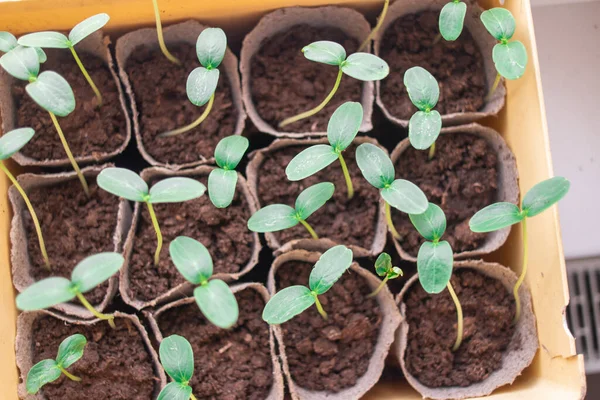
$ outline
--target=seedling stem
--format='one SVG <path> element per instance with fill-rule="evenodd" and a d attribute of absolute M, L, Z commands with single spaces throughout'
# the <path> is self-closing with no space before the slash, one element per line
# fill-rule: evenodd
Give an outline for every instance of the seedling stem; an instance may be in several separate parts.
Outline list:
<path fill-rule="evenodd" d="M 389 4 L 389 0 L 384 0 L 384 5 L 381 13 L 377 20 L 377 24 L 376 25 L 365 40 L 361 45 L 357 51 L 362 51 L 371 41 L 382 25 L 388 10 Z"/>
<path fill-rule="evenodd" d="M 104 314 L 97 311 L 87 300 L 83 295 L 83 294 L 78 291 L 75 294 L 79 300 L 84 306 L 87 309 L 97 318 L 102 320 L 106 320 L 113 329 L 117 328 L 114 323 L 114 315 L 110 314 Z"/>
<path fill-rule="evenodd" d="M 157 0 L 152 0 L 153 2 L 154 11 L 156 23 L 157 34 L 160 48 L 162 52 L 166 57 L 168 59 L 172 62 L 177 65 L 181 65 L 180 59 L 178 59 L 169 52 L 165 44 L 163 35 L 162 30 L 162 26 L 160 17 L 160 13 Z"/>
<path fill-rule="evenodd" d="M 428 156 L 429 161 L 430 160 L 432 160 L 435 154 L 436 147 L 435 142 L 430 146 Z"/>
<path fill-rule="evenodd" d="M 314 230 L 310 225 L 309 223 L 302 219 L 299 219 L 300 223 L 305 227 L 310 234 L 312 238 L 318 240 L 319 238 L 315 231 Z"/>
<path fill-rule="evenodd" d="M 190 396 L 190 400 L 197 400 L 195 396 L 192 394 Z"/>
<path fill-rule="evenodd" d="M 189 131 L 193 129 L 202 123 L 208 116 L 212 108 L 214 101 L 214 92 L 209 100 L 208 104 L 207 104 L 206 108 L 202 114 L 197 120 L 190 124 L 181 128 L 180 128 L 160 134 L 159 137 L 170 137 L 178 135 Z"/>
<path fill-rule="evenodd" d="M 68 378 L 72 380 L 78 382 L 82 379 L 70 373 L 60 365 L 57 365 L 58 369 Z"/>
<path fill-rule="evenodd" d="M 152 204 L 146 200 L 146 204 L 156 233 L 157 239 L 157 246 L 154 259 L 155 266 L 158 266 L 162 247 L 163 243 L 163 239 L 159 224 L 155 213 Z"/>
<path fill-rule="evenodd" d="M 314 292 L 312 292 L 313 297 L 314 295 L 315 300 L 315 304 L 317 309 L 319 313 L 323 318 L 325 320 L 329 319 L 327 314 L 323 308 L 320 302 L 316 293 Z"/>
<path fill-rule="evenodd" d="M 401 237 L 394 226 L 391 213 L 391 209 L 390 205 L 386 200 L 385 203 L 385 208 L 386 220 L 389 228 L 394 238 L 398 240 L 402 238 Z"/>
<path fill-rule="evenodd" d="M 451 351 L 456 351 L 460 346 L 462 341 L 463 335 L 463 313 L 461 305 L 457 296 L 449 280 L 447 284 L 447 288 L 455 304 L 457 311 L 457 336 L 456 341 Z"/>
<path fill-rule="evenodd" d="M 98 100 L 98 107 L 101 107 L 103 103 L 103 99 L 101 94 L 99 90 L 95 84 L 85 68 L 73 46 L 68 46 L 76 62 L 83 74 L 90 86 L 94 92 Z"/>
<path fill-rule="evenodd" d="M 352 199 L 354 195 L 354 191 L 352 181 L 345 161 L 341 153 L 341 151 L 338 157 L 342 168 L 342 169 L 347 186 L 348 194 L 348 199 Z"/>
<path fill-rule="evenodd" d="M 527 272 L 528 260 L 528 250 L 527 227 L 527 218 L 524 218 L 521 222 L 522 226 L 523 244 L 523 264 L 521 273 L 514 287 L 513 292 L 516 304 L 516 308 L 515 317 L 513 323 L 516 324 L 520 318 L 521 312 L 521 304 L 519 295 L 518 291 L 524 280 Z"/>
<path fill-rule="evenodd" d="M 490 99 L 497 88 L 501 80 L 501 76 L 498 72 L 497 74 L 495 80 L 488 94 L 485 99 L 486 103 Z"/>
<path fill-rule="evenodd" d="M 375 297 L 382 289 L 385 286 L 389 279 L 389 276 L 386 275 L 377 288 L 371 293 L 366 297 Z"/>

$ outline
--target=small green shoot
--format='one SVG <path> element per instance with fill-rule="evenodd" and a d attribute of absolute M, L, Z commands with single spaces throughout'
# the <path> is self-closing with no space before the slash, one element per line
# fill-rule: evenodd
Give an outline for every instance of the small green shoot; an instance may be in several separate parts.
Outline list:
<path fill-rule="evenodd" d="M 382 252 L 378 257 L 375 263 L 375 269 L 378 276 L 384 277 L 382 281 L 378 287 L 374 291 L 367 296 L 369 297 L 373 297 L 377 295 L 385 286 L 389 280 L 395 279 L 403 275 L 403 271 L 398 267 L 392 265 L 392 261 L 391 257 L 388 253 Z"/>
<path fill-rule="evenodd" d="M 193 350 L 190 344 L 184 337 L 177 335 L 172 335 L 162 340 L 160 344 L 159 351 L 160 362 L 166 372 L 173 381 L 166 385 L 159 394 L 157 400 L 197 400 L 192 393 L 192 388 L 189 384 L 194 372 L 194 357 Z"/>
<path fill-rule="evenodd" d="M 108 321 L 109 325 L 114 328 L 114 315 L 99 313 L 86 299 L 83 295 L 107 280 L 119 270 L 125 261 L 122 255 L 114 252 L 105 252 L 90 256 L 78 263 L 71 273 L 71 280 L 61 277 L 52 277 L 41 280 L 30 286 L 17 296 L 16 301 L 17 308 L 23 311 L 30 311 L 46 309 L 55 305 L 71 301 L 76 297 L 96 318 Z"/>
<path fill-rule="evenodd" d="M 68 378 L 78 383 L 82 379 L 72 374 L 65 370 L 82 358 L 87 341 L 86 337 L 80 334 L 74 334 L 63 340 L 59 346 L 56 359 L 45 359 L 37 363 L 29 370 L 26 380 L 26 389 L 29 394 L 36 394 L 44 385 L 55 381 L 63 374 Z"/>
<path fill-rule="evenodd" d="M 163 35 L 162 26 L 160 15 L 160 11 L 158 5 L 158 0 L 152 0 L 155 19 L 156 25 L 157 35 L 159 43 L 159 46 L 162 52 L 168 60 L 177 65 L 181 65 L 181 61 L 176 57 L 170 53 L 166 46 Z"/>
<path fill-rule="evenodd" d="M 299 181 L 318 172 L 333 163 L 336 159 L 340 162 L 347 186 L 348 192 L 348 199 L 353 198 L 354 192 L 351 178 L 345 161 L 342 154 L 352 143 L 357 134 L 363 119 L 363 109 L 361 104 L 357 102 L 346 102 L 336 109 L 329 121 L 327 129 L 327 135 L 330 145 L 320 144 L 312 146 L 304 150 L 292 159 L 286 168 L 286 175 L 290 181 Z"/>
<path fill-rule="evenodd" d="M 368 36 L 363 42 L 357 51 L 363 51 L 371 42 L 381 27 L 385 19 L 389 6 L 389 0 L 384 0 L 384 4 L 381 13 L 377 19 L 376 26 L 372 30 Z"/>
<path fill-rule="evenodd" d="M 570 187 L 570 182 L 566 179 L 562 177 L 554 177 L 541 182 L 532 187 L 524 196 L 521 204 L 521 208 L 514 204 L 506 202 L 495 203 L 488 206 L 479 211 L 473 216 L 469 222 L 470 228 L 473 232 L 493 232 L 510 226 L 520 222 L 522 227 L 523 253 L 523 261 L 521 273 L 514 287 L 513 292 L 516 304 L 516 310 L 514 322 L 518 322 L 521 314 L 521 305 L 518 291 L 524 280 L 527 272 L 528 256 L 527 218 L 534 217 L 555 204 L 566 195 Z"/>
<path fill-rule="evenodd" d="M 18 47 L 23 47 L 18 44 L 16 37 L 9 32 L 4 31 L 0 31 L 0 52 L 6 53 Z M 35 49 L 37 53 L 39 63 L 42 64 L 47 61 L 47 57 L 43 49 L 37 47 L 33 49 Z"/>
<path fill-rule="evenodd" d="M 309 279 L 309 287 L 298 285 L 291 286 L 278 291 L 269 301 L 264 308 L 262 316 L 263 320 L 272 325 L 277 325 L 288 321 L 295 316 L 300 314 L 314 304 L 315 304 L 320 315 L 327 321 L 327 314 L 324 310 L 317 296 L 325 293 L 340 279 L 342 275 L 351 265 L 353 257 L 352 251 L 344 245 L 338 245 L 328 250 L 322 254 L 312 270 Z"/>
<path fill-rule="evenodd" d="M 442 37 L 447 41 L 455 41 L 461 34 L 463 30 L 467 7 L 466 3 L 462 2 L 459 0 L 453 0 L 446 4 L 442 9 L 439 16 L 439 30 Z"/>
<path fill-rule="evenodd" d="M 152 204 L 182 202 L 198 198 L 202 196 L 207 189 L 202 183 L 190 178 L 181 177 L 167 178 L 155 184 L 149 189 L 147 183 L 136 173 L 127 169 L 111 167 L 101 171 L 97 178 L 97 184 L 105 191 L 133 202 L 145 203 L 148 209 L 151 220 L 157 236 L 157 246 L 154 259 L 155 266 L 158 266 L 163 243 L 163 239 L 159 224 Z"/>
<path fill-rule="evenodd" d="M 232 327 L 237 321 L 239 313 L 238 305 L 235 297 L 231 290 L 224 281 L 217 279 L 209 280 L 213 274 L 213 262 L 210 254 L 206 247 L 199 242 L 189 237 L 181 236 L 171 242 L 169 248 L 171 258 L 176 268 L 185 279 L 196 286 L 194 290 L 194 297 L 203 315 L 213 324 L 224 329 Z"/>
<path fill-rule="evenodd" d="M 261 233 L 279 231 L 293 227 L 300 223 L 307 229 L 313 239 L 319 239 L 318 235 L 306 220 L 311 215 L 324 205 L 333 195 L 335 189 L 334 184 L 327 182 L 322 182 L 309 187 L 302 191 L 297 198 L 295 204 L 295 208 L 282 204 L 273 204 L 262 208 L 252 215 L 247 224 L 249 230 Z"/>
<path fill-rule="evenodd" d="M 247 138 L 238 135 L 234 135 L 223 138 L 217 145 L 214 154 L 216 163 L 219 168 L 215 168 L 209 175 L 208 182 L 208 187 L 209 197 L 214 206 L 218 208 L 226 208 L 232 203 L 234 196 L 238 178 L 238 174 L 235 170 L 249 146 L 249 142 Z"/>
<path fill-rule="evenodd" d="M 186 85 L 186 90 L 188 98 L 192 104 L 199 107 L 207 105 L 204 111 L 199 118 L 187 126 L 163 133 L 158 136 L 162 137 L 169 137 L 181 134 L 189 131 L 200 125 L 208 116 L 212 108 L 214 101 L 215 93 L 220 75 L 219 66 L 224 59 L 227 48 L 227 39 L 223 30 L 219 28 L 206 28 L 199 36 L 196 43 L 196 54 L 202 66 L 196 68 L 189 74 Z"/>
<path fill-rule="evenodd" d="M 389 73 L 389 66 L 384 60 L 370 53 L 356 52 L 347 57 L 344 47 L 337 43 L 329 41 L 318 41 L 305 46 L 302 50 L 305 57 L 310 60 L 316 62 L 329 65 L 337 66 L 339 71 L 333 88 L 321 104 L 312 109 L 292 117 L 286 119 L 279 124 L 280 128 L 316 114 L 324 108 L 333 97 L 339 87 L 343 74 L 362 81 L 376 81 L 384 79 Z"/>

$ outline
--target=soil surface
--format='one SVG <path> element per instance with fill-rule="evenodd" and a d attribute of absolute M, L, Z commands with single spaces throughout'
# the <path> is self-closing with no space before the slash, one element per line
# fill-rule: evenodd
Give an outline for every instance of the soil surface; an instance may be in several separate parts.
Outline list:
<path fill-rule="evenodd" d="M 240 271 L 250 260 L 254 243 L 253 235 L 247 228 L 247 221 L 251 214 L 246 200 L 238 187 L 231 205 L 225 209 L 218 209 L 211 203 L 207 193 L 198 199 L 181 203 L 155 204 L 154 208 L 163 236 L 163 244 L 158 267 L 154 266 L 154 255 L 156 248 L 156 235 L 146 206 L 142 205 L 129 268 L 130 292 L 134 298 L 148 301 L 153 299 L 185 281 L 173 264 L 169 255 L 169 243 L 179 236 L 187 236 L 195 239 L 205 245 L 212 257 L 214 265 L 214 273 L 235 273 Z M 195 178 L 207 186 L 207 175 Z"/>
<path fill-rule="evenodd" d="M 311 61 L 305 58 L 301 50 L 313 42 L 323 40 L 333 41 L 342 45 L 346 50 L 348 56 L 357 50 L 359 43 L 337 28 L 327 27 L 318 28 L 303 24 L 291 27 L 287 32 L 280 32 L 264 41 L 261 47 L 251 60 L 251 86 L 252 98 L 258 113 L 263 120 L 279 131 L 296 132 L 325 132 L 329 118 L 338 106 L 347 101 L 361 101 L 362 82 L 347 76 L 342 77 L 340 86 L 332 99 L 325 108 L 313 116 L 278 129 L 278 124 L 285 119 L 316 107 L 325 99 L 334 86 L 339 71 L 338 67 Z"/>
<path fill-rule="evenodd" d="M 212 157 L 217 143 L 224 137 L 234 134 L 238 112 L 235 108 L 227 75 L 223 67 L 220 68 L 220 76 L 216 91 L 213 107 L 208 116 L 198 127 L 174 137 L 160 138 L 159 134 L 191 124 L 204 112 L 206 106 L 198 107 L 189 101 L 186 91 L 186 84 L 189 73 L 195 68 L 200 66 L 194 46 L 186 43 L 169 46 L 169 51 L 181 60 L 183 67 L 176 66 L 164 56 L 160 50 L 143 46 L 136 48 L 131 54 L 126 63 L 125 69 L 132 85 L 139 114 L 139 123 L 144 148 L 158 162 L 170 164 L 181 164 L 199 161 L 203 155 L 207 159 Z"/>
<path fill-rule="evenodd" d="M 246 289 L 235 294 L 240 310 L 238 322 L 228 330 L 221 329 L 209 323 L 203 316 L 195 303 L 170 309 L 159 316 L 158 324 L 164 337 L 176 334 L 186 337 L 191 343 L 195 357 L 195 367 L 191 385 L 197 399 L 215 399 L 234 400 L 238 399 L 261 400 L 267 398 L 273 384 L 273 368 L 269 338 L 269 327 L 261 317 L 265 303 L 261 295 L 252 289 Z"/>
<path fill-rule="evenodd" d="M 455 271 L 451 280 L 453 287 L 459 298 L 464 314 L 464 327 L 463 342 L 456 352 L 451 351 L 456 339 L 457 319 L 455 306 L 447 290 L 437 295 L 428 295 L 417 282 L 405 296 L 406 316 L 409 325 L 408 340 L 405 361 L 409 372 L 423 384 L 430 387 L 468 386 L 484 380 L 493 372 L 501 368 L 503 355 L 510 343 L 514 332 L 513 320 L 515 311 L 514 298 L 501 282 L 485 276 L 473 270 Z"/>
<path fill-rule="evenodd" d="M 378 212 L 379 192 L 363 178 L 354 158 L 356 146 L 351 145 L 343 154 L 349 170 L 355 192 L 351 201 L 347 197 L 347 187 L 339 161 L 336 161 L 321 171 L 303 180 L 294 182 L 288 181 L 285 169 L 293 157 L 309 146 L 290 146 L 274 152 L 267 153 L 258 173 L 258 195 L 261 206 L 278 203 L 294 206 L 297 197 L 301 191 L 315 184 L 328 181 L 333 183 L 336 189 L 333 197 L 324 206 L 309 217 L 307 221 L 321 238 L 329 238 L 339 243 L 357 245 L 369 250 L 374 242 Z M 310 238 L 310 233 L 299 223 L 296 227 L 273 233 L 281 245 L 295 239 Z"/>
<path fill-rule="evenodd" d="M 411 67 L 420 66 L 426 69 L 437 79 L 440 89 L 439 101 L 435 107 L 442 115 L 461 112 L 475 112 L 483 107 L 486 94 L 486 80 L 482 54 L 466 27 L 455 42 L 448 42 L 442 38 L 434 44 L 435 39 L 439 33 L 438 23 L 439 11 L 426 11 L 421 13 L 408 15 L 398 19 L 388 27 L 384 35 L 380 49 L 380 56 L 390 65 L 390 75 L 381 82 L 381 98 L 389 112 L 397 118 L 408 120 L 417 110 L 410 100 L 403 83 L 404 73 Z"/>
<path fill-rule="evenodd" d="M 96 185 L 95 178 L 87 177 L 90 193 L 90 199 L 86 196 L 78 179 L 74 179 L 60 184 L 38 188 L 30 191 L 28 195 L 39 219 L 52 271 L 47 270 L 41 253 L 36 231 L 30 214 L 26 207 L 23 212 L 33 276 L 36 281 L 53 276 L 60 276 L 70 279 L 71 273 L 75 266 L 86 257 L 102 252 L 114 251 L 113 237 L 117 226 L 119 198 L 101 189 Z M 106 294 L 109 282 L 106 282 L 84 295 L 93 304 L 99 304 Z"/>
<path fill-rule="evenodd" d="M 99 109 L 97 98 L 73 58 L 68 49 L 45 49 L 48 59 L 43 65 L 41 69 L 55 71 L 68 81 L 75 94 L 76 106 L 75 110 L 67 116 L 57 118 L 71 150 L 75 157 L 90 156 L 98 157 L 102 154 L 113 152 L 122 145 L 126 138 L 127 130 L 125 116 L 120 101 L 117 85 L 110 71 L 101 59 L 91 54 L 78 52 L 79 57 L 101 93 L 104 103 Z M 37 160 L 49 160 L 66 159 L 67 157 L 56 130 L 48 113 L 39 106 L 26 94 L 25 88 L 27 82 L 20 82 L 13 87 L 13 94 L 15 99 L 17 127 L 32 127 L 36 133 L 32 139 L 21 151 L 25 155 Z"/>
<path fill-rule="evenodd" d="M 107 322 L 99 322 L 91 326 L 73 325 L 46 315 L 34 322 L 32 344 L 34 351 L 34 362 L 36 363 L 44 359 L 55 359 L 60 343 L 69 336 L 78 333 L 84 335 L 88 341 L 82 358 L 66 370 L 81 378 L 81 382 L 75 382 L 62 375 L 57 381 L 45 385 L 40 392 L 49 400 L 109 399 L 114 400 L 146 400 L 151 399 L 158 383 L 158 378 L 155 373 L 152 359 L 146 348 L 140 333 L 131 321 L 120 318 L 115 319 L 116 329 L 111 329 Z"/>
<path fill-rule="evenodd" d="M 440 135 L 436 142 L 436 151 L 433 159 L 428 161 L 428 151 L 421 151 L 409 146 L 399 158 L 395 165 L 397 177 L 410 180 L 422 189 L 429 201 L 440 206 L 446 215 L 447 228 L 442 240 L 447 240 L 455 253 L 473 250 L 482 245 L 487 235 L 486 233 L 475 233 L 471 231 L 468 224 L 470 219 L 476 212 L 497 200 L 498 177 L 496 153 L 486 140 L 469 134 L 457 133 Z M 395 210 L 392 214 L 395 227 L 402 238 L 400 242 L 402 248 L 415 257 L 420 246 L 424 240 L 414 228 L 408 216 Z"/>
<path fill-rule="evenodd" d="M 297 385 L 308 390 L 337 392 L 355 385 L 358 379 L 366 373 L 378 338 L 382 317 L 377 301 L 366 297 L 371 291 L 366 282 L 355 272 L 349 271 L 328 291 L 318 297 L 324 309 L 329 314 L 326 322 L 313 306 L 291 320 L 281 325 L 291 375 Z M 276 274 L 277 290 L 294 285 L 307 285 L 312 267 L 308 262 L 291 261 L 279 268 Z"/>

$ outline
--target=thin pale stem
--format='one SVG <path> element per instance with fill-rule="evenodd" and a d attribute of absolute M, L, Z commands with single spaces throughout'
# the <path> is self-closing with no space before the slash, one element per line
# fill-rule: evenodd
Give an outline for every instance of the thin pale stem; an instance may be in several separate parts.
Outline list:
<path fill-rule="evenodd" d="M 373 297 L 377 295 L 385 286 L 389 279 L 389 277 L 390 276 L 386 275 L 377 288 L 371 293 L 366 297 Z"/>
<path fill-rule="evenodd" d="M 58 365 L 58 369 L 68 378 L 73 381 L 79 382 L 80 381 L 82 379 L 70 373 L 65 369 L 62 366 Z"/>
<path fill-rule="evenodd" d="M 299 221 L 308 231 L 313 239 L 320 239 L 314 230 L 305 220 L 299 219 Z"/>
<path fill-rule="evenodd" d="M 16 179 L 0 160 L 0 169 L 7 175 L 9 179 L 18 191 L 22 197 L 28 209 L 33 221 L 36 231 L 41 252 L 47 269 L 51 270 L 50 262 L 47 253 L 44 241 L 40 224 L 38 218 L 32 205 L 27 195 Z"/>
<path fill-rule="evenodd" d="M 384 5 L 381 13 L 377 20 L 377 24 L 376 25 L 370 33 L 368 37 L 366 38 L 357 51 L 359 52 L 366 48 L 367 45 L 371 42 L 378 31 L 381 27 L 386 16 L 389 5 L 389 0 L 384 0 Z"/>
<path fill-rule="evenodd" d="M 114 321 L 114 315 L 110 314 L 104 314 L 97 311 L 87 300 L 83 295 L 82 293 L 78 292 L 77 291 L 76 295 L 79 300 L 84 306 L 87 309 L 97 318 L 102 320 L 106 320 L 113 329 L 117 328 L 116 327 Z"/>
<path fill-rule="evenodd" d="M 436 143 L 435 142 L 430 146 L 429 150 L 428 157 L 429 160 L 432 160 L 435 154 L 436 147 Z"/>
<path fill-rule="evenodd" d="M 160 258 L 160 255 L 163 243 L 163 239 L 159 224 L 155 213 L 152 204 L 148 202 L 146 202 L 153 226 L 155 230 L 157 238 L 157 246 L 154 259 L 155 266 L 158 266 Z"/>
<path fill-rule="evenodd" d="M 328 319 L 328 315 L 327 314 L 323 308 L 319 300 L 317 295 L 314 295 L 316 308 L 320 315 L 326 320 Z"/>
<path fill-rule="evenodd" d="M 441 32 L 440 34 L 439 32 L 435 38 L 434 37 L 433 45 L 436 45 L 442 38 Z"/>
<path fill-rule="evenodd" d="M 178 59 L 169 52 L 164 41 L 161 22 L 160 13 L 157 0 L 152 0 L 153 2 L 154 11 L 156 24 L 157 34 L 160 48 L 162 52 L 166 57 L 168 59 L 172 62 L 178 65 L 182 65 L 179 59 Z"/>
<path fill-rule="evenodd" d="M 323 109 L 328 103 L 334 95 L 339 87 L 343 74 L 341 67 L 337 76 L 337 78 L 333 88 L 323 102 L 316 107 L 312 109 L 292 117 L 286 119 L 279 124 L 280 128 L 303 119 L 311 116 L 317 113 Z"/>
<path fill-rule="evenodd" d="M 497 88 L 501 80 L 501 75 L 498 73 L 496 76 L 495 80 L 488 94 L 485 99 L 485 102 L 489 101 Z"/>
<path fill-rule="evenodd" d="M 341 153 L 340 153 L 338 157 L 341 165 L 345 180 L 347 185 L 348 193 L 348 199 L 352 199 L 354 195 L 354 191 L 352 181 L 345 161 Z"/>
<path fill-rule="evenodd" d="M 99 90 L 88 73 L 73 46 L 69 46 L 71 52 L 77 64 L 82 72 L 88 83 L 94 92 L 98 100 L 98 107 L 101 107 L 103 103 L 103 99 L 101 94 Z"/>
<path fill-rule="evenodd" d="M 89 190 L 87 182 L 76 161 L 72 153 L 68 144 L 61 128 L 55 115 L 51 112 L 49 112 L 51 118 L 57 131 L 62 144 L 68 158 L 80 181 L 85 193 L 89 198 Z"/>
<path fill-rule="evenodd" d="M 385 202 L 385 209 L 386 219 L 388 226 L 388 227 L 392 234 L 394 238 L 398 240 L 402 238 L 400 235 L 397 231 L 393 223 L 391 212 L 391 208 L 389 204 L 390 203 Z"/>
<path fill-rule="evenodd" d="M 197 400 L 195 396 L 192 394 L 190 396 L 190 400 Z"/>
<path fill-rule="evenodd" d="M 159 134 L 159 137 L 169 137 L 178 135 L 189 131 L 200 125 L 208 116 L 212 108 L 214 102 L 214 98 L 215 94 L 213 93 L 210 98 L 206 108 L 202 114 L 197 120 L 190 124 L 186 126 L 174 130 Z"/>
<path fill-rule="evenodd" d="M 520 318 L 521 312 L 521 306 L 520 297 L 518 291 L 524 280 L 527 272 L 528 260 L 528 248 L 527 229 L 526 216 L 521 223 L 522 227 L 523 243 L 523 264 L 521 274 L 518 279 L 514 287 L 513 292 L 515 300 L 516 309 L 515 316 L 513 323 L 516 324 Z"/>
<path fill-rule="evenodd" d="M 463 313 L 461 305 L 457 296 L 449 280 L 447 284 L 447 288 L 455 304 L 457 311 L 457 337 L 454 345 L 451 351 L 456 351 L 460 347 L 463 337 Z"/>

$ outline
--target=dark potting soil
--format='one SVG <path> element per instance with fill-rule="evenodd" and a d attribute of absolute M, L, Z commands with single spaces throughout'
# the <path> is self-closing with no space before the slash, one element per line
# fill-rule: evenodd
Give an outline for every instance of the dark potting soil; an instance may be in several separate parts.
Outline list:
<path fill-rule="evenodd" d="M 398 19 L 388 27 L 381 43 L 380 55 L 390 65 L 390 75 L 381 82 L 381 98 L 389 112 L 395 117 L 408 120 L 417 110 L 410 100 L 403 83 L 404 73 L 411 67 L 420 66 L 426 69 L 437 79 L 440 89 L 439 101 L 435 107 L 442 115 L 460 112 L 475 112 L 483 107 L 486 94 L 486 80 L 482 54 L 466 27 L 455 42 L 448 42 L 442 38 L 434 45 L 434 41 L 439 33 L 438 22 L 439 12 L 425 11 L 420 13 L 407 15 Z"/>
<path fill-rule="evenodd" d="M 36 281 L 53 276 L 60 276 L 70 279 L 71 273 L 75 266 L 86 257 L 102 252 L 114 251 L 113 237 L 117 226 L 119 199 L 98 187 L 94 178 L 87 177 L 90 193 L 90 199 L 86 196 L 78 179 L 74 179 L 60 184 L 33 189 L 28 194 L 39 220 L 51 265 L 51 271 L 47 270 L 41 253 L 35 228 L 30 214 L 26 208 L 23 212 L 29 252 L 32 267 L 32 275 Z M 93 304 L 99 304 L 107 293 L 108 281 L 84 295 Z"/>
<path fill-rule="evenodd" d="M 197 399 L 216 399 L 233 400 L 237 399 L 260 400 L 267 398 L 273 384 L 273 369 L 269 337 L 269 327 L 261 317 L 265 303 L 262 297 L 253 289 L 246 289 L 235 294 L 239 307 L 239 319 L 235 326 L 227 330 L 220 329 L 208 322 L 202 315 L 196 303 L 170 309 L 159 316 L 158 325 L 164 337 L 176 334 L 186 337 L 192 345 L 195 357 L 195 367 L 191 385 Z"/>
<path fill-rule="evenodd" d="M 366 373 L 378 338 L 382 317 L 377 301 L 366 296 L 372 291 L 365 281 L 355 273 L 349 270 L 328 292 L 318 297 L 328 315 L 328 321 L 324 320 L 314 305 L 291 320 L 281 325 L 291 375 L 297 385 L 308 390 L 337 392 L 355 385 L 358 379 Z M 277 290 L 294 285 L 307 285 L 312 265 L 306 262 L 292 261 L 280 267 L 276 273 Z"/>
<path fill-rule="evenodd" d="M 200 66 L 194 46 L 186 43 L 169 46 L 169 51 L 181 60 L 183 67 L 177 66 L 167 59 L 159 49 L 142 46 L 135 49 L 128 58 L 125 68 L 132 86 L 139 115 L 139 123 L 144 149 L 158 162 L 172 164 L 182 164 L 198 161 L 202 157 L 211 158 L 218 142 L 224 137 L 234 134 L 238 112 L 235 108 L 227 75 L 222 67 L 216 91 L 213 107 L 208 116 L 198 127 L 174 137 L 160 138 L 159 134 L 191 124 L 204 112 L 206 106 L 198 107 L 191 103 L 186 94 L 186 84 L 189 73 L 195 68 Z"/>
<path fill-rule="evenodd" d="M 514 332 L 513 320 L 515 312 L 514 298 L 501 282 L 485 276 L 473 270 L 457 270 L 453 275 L 451 281 L 462 307 L 464 315 L 464 325 L 463 342 L 456 352 L 451 351 L 456 339 L 457 319 L 456 308 L 447 290 L 437 295 L 428 295 L 417 282 L 405 297 L 407 323 L 409 324 L 408 343 L 405 358 L 406 366 L 409 372 L 423 384 L 430 387 L 467 386 L 484 380 L 493 372 L 501 368 L 503 355 L 510 343 Z"/>
<path fill-rule="evenodd" d="M 212 257 L 214 265 L 214 273 L 237 273 L 250 261 L 254 242 L 253 234 L 247 228 L 247 221 L 251 214 L 246 200 L 238 187 L 232 204 L 225 209 L 218 209 L 211 203 L 207 193 L 198 199 L 181 203 L 155 204 L 154 208 L 163 236 L 163 246 L 158 267 L 154 265 L 154 255 L 156 248 L 156 235 L 146 206 L 141 204 L 141 217 L 138 223 L 129 270 L 130 291 L 133 297 L 146 301 L 153 299 L 185 281 L 173 264 L 169 255 L 169 243 L 179 236 L 186 236 L 196 239 L 206 246 Z M 207 185 L 207 175 L 194 178 Z"/>
<path fill-rule="evenodd" d="M 364 180 L 355 160 L 355 146 L 351 145 L 343 154 L 347 164 L 355 192 L 351 201 L 347 197 L 347 188 L 340 164 L 336 161 L 321 171 L 303 180 L 295 182 L 288 181 L 284 170 L 294 157 L 308 146 L 290 146 L 277 151 L 267 153 L 258 173 L 258 194 L 261 206 L 278 203 L 294 206 L 297 197 L 301 191 L 317 183 L 329 181 L 335 185 L 335 191 L 333 197 L 324 206 L 309 217 L 307 221 L 321 238 L 329 238 L 339 243 L 357 245 L 369 250 L 374 242 L 378 212 L 379 192 Z M 310 238 L 310 233 L 299 223 L 296 227 L 273 233 L 281 245 L 295 239 Z"/>
<path fill-rule="evenodd" d="M 251 60 L 251 86 L 252 98 L 258 113 L 263 120 L 279 131 L 298 132 L 322 132 L 326 130 L 329 118 L 338 106 L 347 101 L 361 101 L 362 82 L 347 76 L 342 77 L 340 86 L 332 99 L 325 108 L 313 116 L 278 129 L 278 124 L 285 119 L 314 108 L 322 102 L 334 86 L 339 69 L 335 66 L 316 63 L 305 58 L 301 49 L 313 42 L 323 40 L 333 41 L 342 45 L 349 55 L 356 51 L 359 45 L 357 41 L 349 37 L 339 29 L 330 27 L 318 28 L 303 24 L 294 26 L 267 39 Z"/>
<path fill-rule="evenodd" d="M 428 151 L 415 150 L 411 145 L 405 150 L 396 163 L 396 175 L 401 178 L 410 180 L 421 188 L 430 202 L 437 204 L 443 209 L 447 219 L 447 228 L 443 238 L 449 242 L 455 253 L 473 250 L 480 246 L 488 235 L 484 233 L 475 233 L 471 231 L 468 224 L 471 217 L 482 208 L 496 201 L 498 184 L 497 155 L 486 140 L 470 134 L 455 133 L 440 135 L 436 142 L 436 150 L 433 160 L 428 160 Z M 395 227 L 402 238 L 400 242 L 402 248 L 415 257 L 420 246 L 424 240 L 414 228 L 407 214 L 393 211 L 393 219 Z"/>
<path fill-rule="evenodd" d="M 65 49 L 46 49 L 48 59 L 41 69 L 55 71 L 68 81 L 74 92 L 76 103 L 76 109 L 67 116 L 57 118 L 71 150 L 75 157 L 97 155 L 113 152 L 123 144 L 127 134 L 126 119 L 120 100 L 117 85 L 109 69 L 99 57 L 86 53 L 78 53 L 81 60 L 103 97 L 103 105 L 98 109 L 98 100 L 69 51 Z M 47 160 L 66 159 L 67 157 L 57 132 L 48 113 L 35 103 L 27 94 L 25 90 L 26 82 L 20 82 L 13 87 L 13 94 L 15 98 L 17 126 L 25 126 L 33 128 L 36 132 L 33 139 L 20 151 L 25 155 L 37 160 Z"/>
<path fill-rule="evenodd" d="M 81 378 L 81 382 L 75 382 L 62 375 L 57 381 L 45 385 L 41 391 L 47 400 L 109 399 L 114 400 L 150 400 L 158 383 L 152 359 L 146 348 L 140 333 L 131 321 L 121 318 L 115 318 L 116 329 L 111 329 L 107 322 L 99 322 L 91 326 L 86 326 L 71 324 L 46 315 L 34 322 L 32 333 L 32 345 L 34 349 L 34 363 L 47 359 L 55 359 L 59 345 L 65 338 L 76 333 L 83 334 L 88 341 L 81 359 L 68 368 L 69 372 Z"/>

